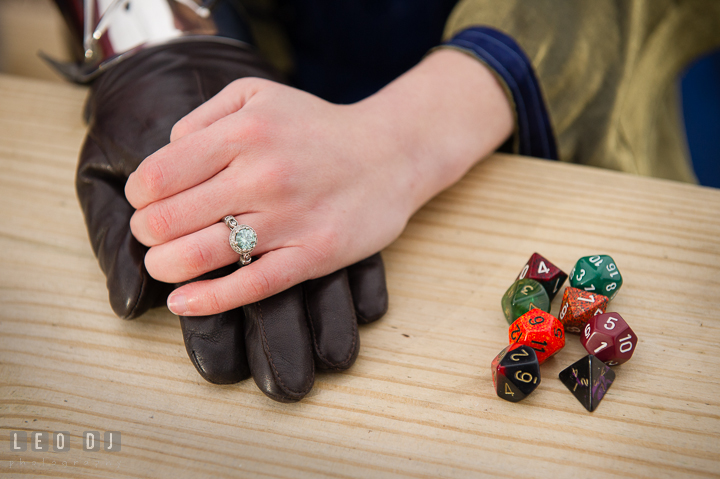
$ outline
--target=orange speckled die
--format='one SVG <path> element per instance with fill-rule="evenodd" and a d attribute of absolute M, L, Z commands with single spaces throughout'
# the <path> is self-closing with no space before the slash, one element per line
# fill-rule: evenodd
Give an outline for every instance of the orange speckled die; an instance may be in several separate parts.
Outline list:
<path fill-rule="evenodd" d="M 564 293 L 560 310 L 559 319 L 564 326 L 566 332 L 571 333 L 579 333 L 594 315 L 603 314 L 607 307 L 609 301 L 608 297 L 598 294 L 571 287 L 567 287 Z"/>
<path fill-rule="evenodd" d="M 565 346 L 565 337 L 563 324 L 556 318 L 550 314 L 538 309 L 532 309 L 512 323 L 509 329 L 509 333 L 510 343 L 519 343 L 530 347 L 536 352 L 537 358 L 540 364 Z"/>

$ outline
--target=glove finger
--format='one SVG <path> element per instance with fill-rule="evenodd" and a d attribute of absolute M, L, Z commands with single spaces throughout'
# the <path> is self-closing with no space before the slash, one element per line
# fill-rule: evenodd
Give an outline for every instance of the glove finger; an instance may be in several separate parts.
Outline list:
<path fill-rule="evenodd" d="M 336 272 L 321 278 L 307 281 L 303 284 L 308 320 L 310 327 L 317 366 L 322 369 L 337 370 L 344 370 L 352 366 L 358 354 L 360 344 L 356 317 L 346 269 L 342 269 Z"/>
<path fill-rule="evenodd" d="M 373 322 L 379 319 L 387 312 L 389 304 L 384 265 L 380 252 L 367 258 L 346 268 L 358 323 L 365 324 Z"/>
<path fill-rule="evenodd" d="M 243 307 L 245 315 L 245 337 L 248 361 L 252 375 L 259 389 L 272 399 L 282 402 L 295 402 L 303 398 L 312 388 L 314 381 L 314 366 L 312 344 L 307 322 L 303 296 L 302 285 L 298 285 L 259 302 Z"/>
<path fill-rule="evenodd" d="M 236 383 L 250 377 L 250 371 L 246 355 L 244 325 L 244 314 L 241 307 L 223 313 L 207 316 L 179 317 L 186 349 L 188 355 L 198 372 L 206 381 L 216 384 L 229 384 Z M 237 268 L 234 264 L 206 274 L 192 281 L 196 281 L 216 278 L 229 274 Z"/>
<path fill-rule="evenodd" d="M 180 320 L 187 353 L 198 372 L 206 381 L 216 384 L 233 384 L 250 377 L 250 371 L 246 356 L 244 329 L 244 315 L 241 307 L 233 310 L 214 315 L 186 317 L 180 315 Z"/>
<path fill-rule="evenodd" d="M 110 303 L 113 310 L 120 318 L 127 319 L 136 318 L 159 303 L 163 303 L 171 287 L 150 277 L 144 265 L 144 258 L 147 248 L 138 242 L 132 235 L 128 225 L 134 210 L 126 200 L 123 189 L 124 185 L 106 171 L 102 165 L 105 154 L 92 137 L 88 137 L 81 152 L 81 161 L 77 171 L 76 184 L 77 193 L 84 215 L 93 250 L 106 279 Z"/>

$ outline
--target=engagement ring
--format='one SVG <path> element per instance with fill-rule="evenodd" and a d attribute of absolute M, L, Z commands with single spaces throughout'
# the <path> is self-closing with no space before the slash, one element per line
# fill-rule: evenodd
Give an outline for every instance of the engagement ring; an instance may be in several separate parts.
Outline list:
<path fill-rule="evenodd" d="M 232 249 L 240 255 L 240 262 L 243 266 L 248 264 L 252 261 L 250 255 L 257 243 L 257 235 L 254 229 L 247 225 L 239 224 L 233 216 L 230 215 L 223 218 L 223 222 L 232 230 L 229 237 L 229 242 Z"/>

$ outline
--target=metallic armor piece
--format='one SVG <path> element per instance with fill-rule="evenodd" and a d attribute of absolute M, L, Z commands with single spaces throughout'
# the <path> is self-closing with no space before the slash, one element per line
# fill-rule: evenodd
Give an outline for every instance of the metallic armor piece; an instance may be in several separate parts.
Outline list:
<path fill-rule="evenodd" d="M 241 47 L 247 47 L 246 43 L 240 40 L 244 35 L 235 35 L 220 31 L 212 14 L 215 1 L 177 0 L 54 0 L 58 6 L 75 37 L 76 45 L 82 48 L 79 63 L 61 63 L 41 53 L 42 57 L 61 73 L 73 81 L 84 83 L 89 82 L 110 67 L 141 50 L 154 46 L 173 42 L 192 41 L 209 41 L 234 44 Z M 235 10 L 235 23 L 243 24 Z"/>

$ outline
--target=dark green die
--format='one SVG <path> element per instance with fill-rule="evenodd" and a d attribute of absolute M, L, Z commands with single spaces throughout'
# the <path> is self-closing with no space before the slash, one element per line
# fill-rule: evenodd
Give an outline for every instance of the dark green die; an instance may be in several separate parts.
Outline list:
<path fill-rule="evenodd" d="M 515 320 L 527 312 L 531 309 L 536 308 L 546 312 L 550 312 L 550 300 L 547 293 L 540 283 L 532 279 L 525 278 L 515 281 L 503 296 L 501 302 L 502 308 L 508 324 L 512 324 Z"/>
<path fill-rule="evenodd" d="M 607 255 L 594 255 L 580 258 L 576 263 L 570 274 L 570 284 L 572 287 L 601 294 L 612 300 L 615 296 L 622 285 L 623 281 L 622 276 L 613 259 Z"/>

